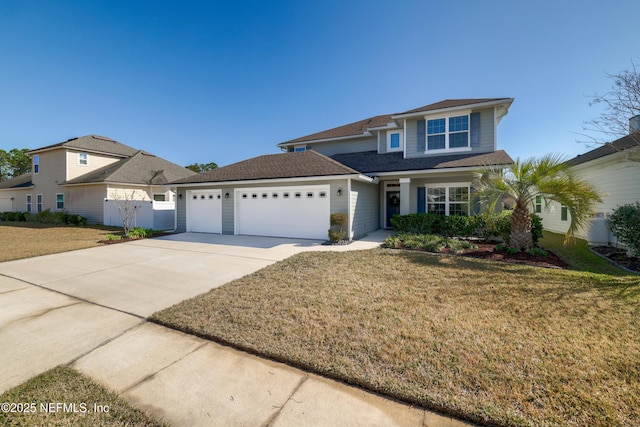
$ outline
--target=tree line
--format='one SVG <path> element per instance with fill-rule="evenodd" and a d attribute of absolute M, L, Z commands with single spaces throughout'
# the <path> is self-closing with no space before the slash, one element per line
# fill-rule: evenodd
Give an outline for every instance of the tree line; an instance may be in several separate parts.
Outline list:
<path fill-rule="evenodd" d="M 30 150 L 25 148 L 20 149 L 15 148 L 7 151 L 0 149 L 0 181 L 4 181 L 13 178 L 31 171 L 31 160 L 29 155 L 27 154 Z"/>

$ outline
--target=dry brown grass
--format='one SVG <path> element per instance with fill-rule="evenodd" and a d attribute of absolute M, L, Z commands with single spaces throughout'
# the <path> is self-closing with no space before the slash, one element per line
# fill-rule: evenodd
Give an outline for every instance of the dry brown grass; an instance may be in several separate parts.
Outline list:
<path fill-rule="evenodd" d="M 117 394 L 108 390 L 94 382 L 89 378 L 67 367 L 57 367 L 37 376 L 22 384 L 0 395 L 0 402 L 5 404 L 0 412 L 0 425 L 5 426 L 35 427 L 40 426 L 68 427 L 73 426 L 133 426 L 146 427 L 165 425 L 144 412 L 131 406 L 125 399 L 119 398 Z M 57 404 L 67 404 L 65 407 Z"/>
<path fill-rule="evenodd" d="M 527 425 L 640 426 L 640 279 L 632 276 L 620 277 L 518 266 L 456 257 L 395 250 L 376 250 L 340 253 L 303 253 L 152 316 L 155 321 L 264 355 L 382 393 L 479 422 L 501 425 Z"/>
<path fill-rule="evenodd" d="M 1 222 L 0 227 L 0 262 L 87 248 L 102 245 L 97 241 L 106 239 L 107 234 L 117 229 L 109 227 L 73 226 L 55 226 L 35 223 L 13 222 Z"/>

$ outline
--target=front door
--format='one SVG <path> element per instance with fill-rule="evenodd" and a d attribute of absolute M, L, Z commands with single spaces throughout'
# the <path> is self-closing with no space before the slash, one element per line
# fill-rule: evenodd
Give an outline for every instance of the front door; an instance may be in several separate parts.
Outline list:
<path fill-rule="evenodd" d="M 393 215 L 400 214 L 400 191 L 386 191 L 386 228 L 392 228 L 391 219 Z"/>

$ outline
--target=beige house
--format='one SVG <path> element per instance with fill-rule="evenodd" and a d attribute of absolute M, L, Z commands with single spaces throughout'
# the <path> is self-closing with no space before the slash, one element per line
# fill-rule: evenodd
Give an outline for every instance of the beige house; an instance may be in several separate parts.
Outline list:
<path fill-rule="evenodd" d="M 63 211 L 84 216 L 92 223 L 105 223 L 104 208 L 106 200 L 133 194 L 136 200 L 174 202 L 174 194 L 169 187 L 164 187 L 166 183 L 194 175 L 194 172 L 146 152 L 138 150 L 109 138 L 95 135 L 89 135 L 29 151 L 32 161 L 32 172 L 0 183 L 0 212 L 8 211 L 37 213 L 47 209 L 53 212 Z"/>
<path fill-rule="evenodd" d="M 640 132 L 636 127 L 630 126 L 630 134 L 619 139 L 571 159 L 567 162 L 577 176 L 591 183 L 597 189 L 603 201 L 596 206 L 596 214 L 588 228 L 577 231 L 576 236 L 584 239 L 593 244 L 604 244 L 615 243 L 615 239 L 609 232 L 606 218 L 619 206 L 640 201 Z M 568 230 L 571 218 L 567 208 L 556 202 L 550 202 L 548 206 L 544 206 L 544 201 L 539 199 L 533 209 L 542 217 L 544 229 L 564 234 Z"/>

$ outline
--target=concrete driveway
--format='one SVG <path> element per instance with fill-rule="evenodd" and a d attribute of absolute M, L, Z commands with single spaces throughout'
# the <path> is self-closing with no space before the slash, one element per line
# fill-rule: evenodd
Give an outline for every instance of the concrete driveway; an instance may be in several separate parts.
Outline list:
<path fill-rule="evenodd" d="M 225 236 L 188 233 L 8 262 L 0 265 L 0 393 L 58 365 L 69 365 L 93 378 L 171 425 L 357 425 L 458 426 L 458 421 L 405 405 L 274 362 L 146 322 L 145 318 L 156 311 L 197 295 L 302 251 L 367 249 L 378 246 L 387 233 L 379 232 L 348 246 L 326 247 L 317 241 L 237 236 Z"/>

